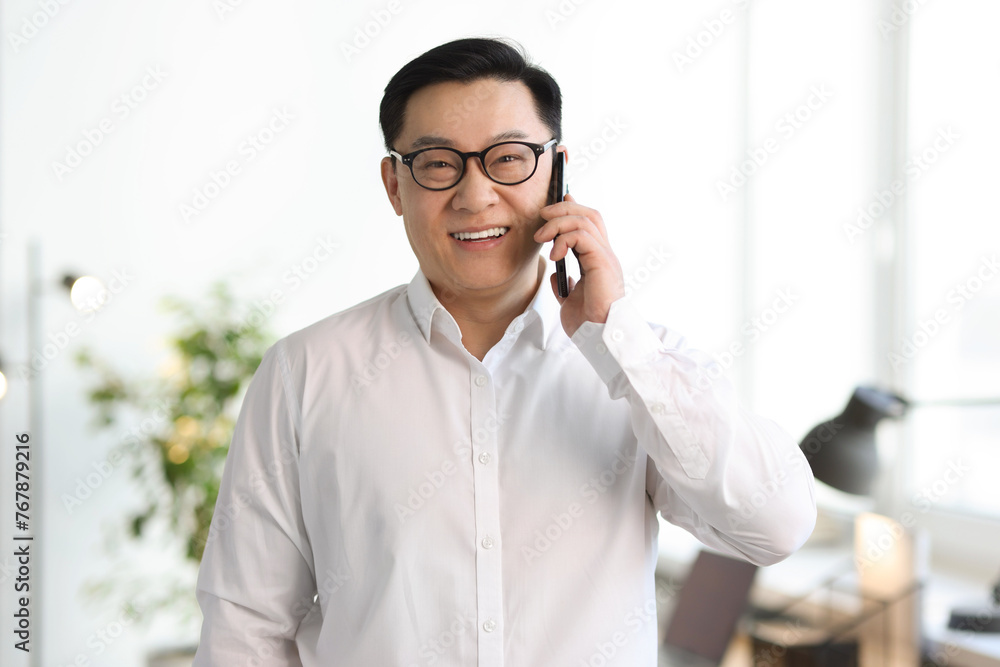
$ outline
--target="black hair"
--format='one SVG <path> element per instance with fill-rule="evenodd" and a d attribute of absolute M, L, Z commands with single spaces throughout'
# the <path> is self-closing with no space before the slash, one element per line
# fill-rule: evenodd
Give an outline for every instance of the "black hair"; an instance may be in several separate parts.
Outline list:
<path fill-rule="evenodd" d="M 519 81 L 525 84 L 532 94 L 540 120 L 547 125 L 556 139 L 561 141 L 561 94 L 558 84 L 548 72 L 529 62 L 522 47 L 516 43 L 492 38 L 464 38 L 438 46 L 422 54 L 402 67 L 391 79 L 387 85 L 380 105 L 379 120 L 387 150 L 391 150 L 402 131 L 407 102 L 414 92 L 422 88 L 439 82 L 456 81 L 466 83 L 484 79 L 495 79 L 506 82 Z"/>

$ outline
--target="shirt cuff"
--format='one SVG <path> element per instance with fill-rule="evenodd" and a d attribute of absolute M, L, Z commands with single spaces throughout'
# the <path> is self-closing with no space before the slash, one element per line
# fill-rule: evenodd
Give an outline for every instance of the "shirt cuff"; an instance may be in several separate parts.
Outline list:
<path fill-rule="evenodd" d="M 585 322 L 580 326 L 571 339 L 598 374 L 605 384 L 609 384 L 624 368 L 642 366 L 654 360 L 664 349 L 663 343 L 626 296 L 612 302 L 606 323 Z"/>

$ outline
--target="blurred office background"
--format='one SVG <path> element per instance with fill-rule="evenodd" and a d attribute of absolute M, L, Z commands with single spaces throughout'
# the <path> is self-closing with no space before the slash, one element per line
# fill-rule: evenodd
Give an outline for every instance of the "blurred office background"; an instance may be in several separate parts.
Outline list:
<path fill-rule="evenodd" d="M 9 0 L 0 6 L 0 354 L 8 387 L 0 404 L 1 628 L 12 618 L 13 435 L 30 430 L 28 385 L 21 370 L 39 356 L 35 402 L 44 438 L 33 447 L 45 480 L 33 479 L 33 506 L 40 507 L 41 602 L 33 620 L 46 664 L 140 665 L 157 650 L 196 642 L 200 618 L 176 613 L 132 622 L 123 602 L 85 592 L 96 581 L 142 582 L 136 593 L 194 579 L 171 535 L 109 551 L 114 530 L 143 497 L 124 464 L 115 465 L 78 505 L 65 502 L 148 415 L 132 414 L 114 430 L 95 430 L 86 374 L 72 360 L 85 347 L 133 377 L 154 376 L 171 363 L 167 343 L 178 321 L 157 306 L 166 295 L 204 303 L 212 284 L 224 279 L 239 300 L 267 312 L 266 325 L 279 337 L 410 279 L 418 266 L 383 191 L 378 169 L 384 150 L 376 116 L 384 85 L 399 66 L 431 47 L 461 36 L 496 35 L 514 38 L 559 81 L 564 95 L 564 134 L 573 196 L 602 213 L 636 301 L 647 318 L 680 330 L 700 348 L 716 353 L 746 404 L 781 423 L 796 439 L 841 410 L 856 385 L 870 382 L 924 400 L 1000 397 L 1000 228 L 996 193 L 1000 174 L 999 5 L 988 0 L 793 2 L 789 0 L 690 2 L 379 0 L 351 3 L 215 0 L 155 2 Z M 873 498 L 862 502 L 822 488 L 820 502 L 839 513 L 871 508 L 896 519 L 909 510 L 931 537 L 933 570 L 959 574 L 982 588 L 1000 572 L 1000 407 L 925 408 L 879 427 L 882 468 Z M 97 313 L 76 311 L 59 283 L 65 274 L 95 276 L 109 288 Z M 30 664 L 4 630 L 0 663 L 14 667 Z M 28 280 L 30 248 L 37 248 L 39 285 Z M 30 341 L 29 305 L 41 327 Z M 683 539 L 665 527 L 661 540 Z"/>

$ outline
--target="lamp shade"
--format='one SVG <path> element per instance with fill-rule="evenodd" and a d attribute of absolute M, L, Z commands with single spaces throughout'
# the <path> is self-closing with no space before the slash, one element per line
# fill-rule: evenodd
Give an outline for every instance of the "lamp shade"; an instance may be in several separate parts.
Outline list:
<path fill-rule="evenodd" d="M 806 456 L 815 478 L 839 490 L 855 495 L 868 495 L 878 471 L 878 458 L 875 437 L 875 428 L 879 421 L 887 417 L 896 418 L 904 414 L 908 405 L 906 400 L 890 392 L 871 387 L 857 387 L 853 393 L 844 411 L 836 417 L 820 424 L 811 430 L 800 443 L 800 447 Z"/>

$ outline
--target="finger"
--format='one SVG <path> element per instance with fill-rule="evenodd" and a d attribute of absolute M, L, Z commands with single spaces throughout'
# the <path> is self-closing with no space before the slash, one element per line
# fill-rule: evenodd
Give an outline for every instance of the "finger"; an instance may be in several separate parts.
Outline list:
<path fill-rule="evenodd" d="M 559 294 L 557 277 L 556 273 L 550 274 L 550 283 L 553 293 L 560 304 L 562 304 L 566 297 L 563 297 Z M 568 280 L 572 280 L 571 278 Z"/>
<path fill-rule="evenodd" d="M 564 215 L 577 214 L 600 218 L 600 214 L 597 210 L 580 204 L 574 199 L 568 199 L 563 201 L 547 205 L 540 209 L 539 212 L 544 218 L 550 219 Z"/>
<path fill-rule="evenodd" d="M 586 209 L 589 213 L 587 217 L 591 220 L 600 231 L 602 237 L 607 241 L 607 233 L 606 226 L 600 213 L 595 209 Z M 577 203 L 577 200 L 567 192 L 565 200 L 573 203 Z"/>
<path fill-rule="evenodd" d="M 551 220 L 537 230 L 534 235 L 534 241 L 541 243 L 549 241 L 560 235 L 582 230 L 592 235 L 600 241 L 603 245 L 608 246 L 606 238 L 602 233 L 600 228 L 589 218 L 576 215 L 569 215 Z"/>
<path fill-rule="evenodd" d="M 539 210 L 542 215 L 547 218 L 551 218 L 570 213 L 580 213 L 588 215 L 600 216 L 599 212 L 595 209 L 582 205 L 569 194 L 563 201 L 548 204 Z"/>
<path fill-rule="evenodd" d="M 550 240 L 556 236 L 580 228 L 587 229 L 606 246 L 611 247 L 602 221 L 598 217 L 597 221 L 590 217 L 569 212 L 567 215 L 556 217 L 543 224 L 536 232 L 536 242 L 544 242 Z"/>
<path fill-rule="evenodd" d="M 589 235 L 574 233 L 565 236 L 561 235 L 556 241 L 550 254 L 550 260 L 555 261 L 566 258 L 568 254 L 567 248 L 573 252 L 576 257 L 581 277 L 588 276 L 591 271 L 610 276 L 618 276 L 617 282 L 621 282 L 621 267 L 616 257 L 610 250 L 605 248 Z"/>
<path fill-rule="evenodd" d="M 563 216 L 576 215 L 580 215 L 589 219 L 600 231 L 602 236 L 607 238 L 606 226 L 599 211 L 579 204 L 571 195 L 567 195 L 567 197 L 564 201 L 547 206 L 540 209 L 540 214 L 543 219 L 550 220 Z"/>
<path fill-rule="evenodd" d="M 609 251 L 594 234 L 584 230 L 575 230 L 560 235 L 554 240 L 550 256 L 551 261 L 556 261 L 566 258 L 572 249 L 581 266 L 592 265 L 601 258 L 608 256 Z"/>

